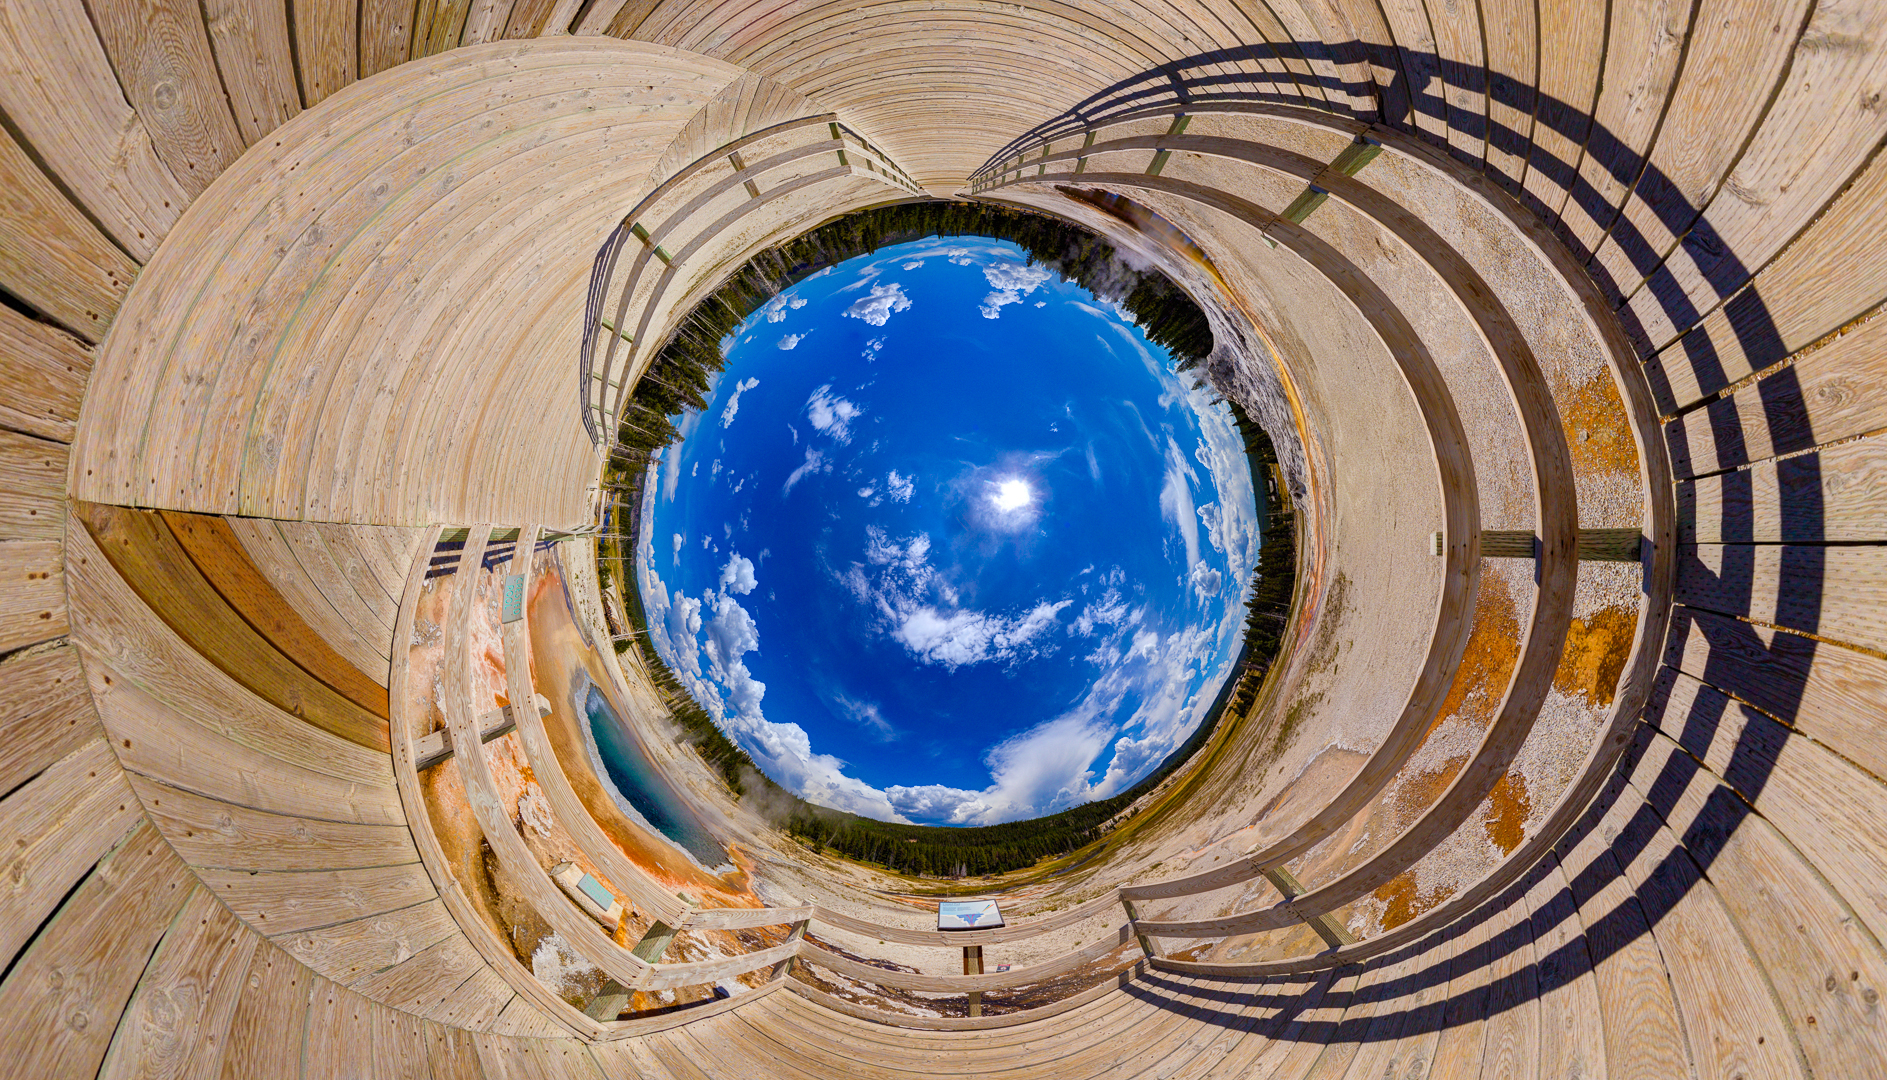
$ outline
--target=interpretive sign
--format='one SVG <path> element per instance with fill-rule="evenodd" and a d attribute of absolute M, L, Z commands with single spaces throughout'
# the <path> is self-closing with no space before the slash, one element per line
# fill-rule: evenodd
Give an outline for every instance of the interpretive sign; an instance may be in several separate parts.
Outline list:
<path fill-rule="evenodd" d="M 503 590 L 501 622 L 508 623 L 519 621 L 523 616 L 523 602 L 524 574 L 511 574 L 506 577 Z"/>
<path fill-rule="evenodd" d="M 1005 925 L 994 900 L 977 900 L 973 901 L 950 901 L 940 902 L 938 912 L 938 930 L 943 931 L 988 929 Z"/>

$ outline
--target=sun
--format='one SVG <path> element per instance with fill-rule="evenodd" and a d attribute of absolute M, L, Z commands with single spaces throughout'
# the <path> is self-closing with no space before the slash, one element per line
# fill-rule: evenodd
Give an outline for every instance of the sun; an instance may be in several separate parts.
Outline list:
<path fill-rule="evenodd" d="M 1017 478 L 1001 481 L 995 494 L 991 496 L 991 502 L 999 512 L 1008 512 L 1017 510 L 1029 505 L 1033 500 L 1033 493 L 1027 481 Z"/>

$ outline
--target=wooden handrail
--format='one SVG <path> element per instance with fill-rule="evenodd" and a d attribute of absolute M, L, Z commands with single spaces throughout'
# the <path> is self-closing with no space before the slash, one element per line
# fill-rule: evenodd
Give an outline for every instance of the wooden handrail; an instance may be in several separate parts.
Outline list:
<path fill-rule="evenodd" d="M 809 939 L 801 942 L 798 956 L 809 963 L 830 969 L 851 978 L 886 986 L 919 991 L 953 993 L 984 992 L 1031 984 L 1066 974 L 1110 955 L 1132 940 L 1130 926 L 1124 923 L 1114 929 L 1111 935 L 1090 945 L 1037 965 L 1012 969 L 1006 972 L 977 975 L 924 975 L 890 970 L 847 958 Z"/>

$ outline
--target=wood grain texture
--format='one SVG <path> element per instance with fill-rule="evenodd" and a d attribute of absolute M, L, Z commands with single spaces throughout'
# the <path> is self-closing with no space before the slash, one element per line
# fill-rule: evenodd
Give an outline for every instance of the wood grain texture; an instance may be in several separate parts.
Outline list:
<path fill-rule="evenodd" d="M 386 720 L 353 703 L 282 654 L 224 602 L 197 570 L 157 514 L 80 503 L 77 510 L 94 542 L 138 595 L 191 648 L 276 707 L 320 729 L 381 753 L 388 749 Z"/>
<path fill-rule="evenodd" d="M 354 81 L 358 72 L 358 3 L 354 0 L 289 0 L 298 79 L 304 104 L 310 108 Z"/>
<path fill-rule="evenodd" d="M 180 855 L 193 866 L 266 871 L 379 867 L 417 862 L 418 858 L 405 827 L 396 825 L 365 825 L 331 822 L 260 811 L 198 795 L 131 773 L 129 779 L 148 815 Z"/>
<path fill-rule="evenodd" d="M 62 546 L 56 541 L 37 540 L 0 542 L 0 651 L 7 651 L 64 636 L 68 629 Z"/>
<path fill-rule="evenodd" d="M 0 25 L 0 109 L 37 157 L 126 254 L 146 262 L 189 203 L 190 196 L 158 154 L 148 129 L 127 100 L 81 0 L 46 0 L 42 3 L 12 3 Z"/>
<path fill-rule="evenodd" d="M 62 537 L 62 477 L 67 466 L 68 449 L 62 444 L 0 430 L 0 541 L 27 541 L 58 542 Z"/>
<path fill-rule="evenodd" d="M 138 805 L 103 738 L 92 738 L 45 768 L 38 775 L 0 800 L 0 840 L 6 841 L 10 886 L 0 897 L 0 954 L 13 960 L 70 889 L 139 822 Z"/>
<path fill-rule="evenodd" d="M 149 132 L 156 152 L 192 201 L 238 156 L 245 145 L 222 87 L 200 5 L 189 0 L 88 0 L 88 10 L 125 94 Z"/>
<path fill-rule="evenodd" d="M 84 342 L 54 326 L 23 315 L 10 308 L 0 306 L 0 427 L 56 442 L 69 443 L 73 435 L 80 403 L 91 364 L 91 352 Z"/>
<path fill-rule="evenodd" d="M 410 59 L 416 4 L 415 0 L 361 0 L 359 32 L 360 32 L 359 75 L 364 79 L 390 69 Z"/>
<path fill-rule="evenodd" d="M 86 688 L 77 648 L 62 642 L 45 649 L 22 652 L 0 660 L 0 681 L 9 691 L 0 701 L 0 792 L 11 792 L 103 731 Z"/>
<path fill-rule="evenodd" d="M 171 1080 L 195 1080 L 219 1075 L 229 1027 L 260 940 L 201 887 L 194 889 L 157 948 L 116 1028 L 99 1077 L 108 1078 L 130 1077 Z"/>
<path fill-rule="evenodd" d="M 287 18 L 288 4 L 255 4 L 242 0 L 202 0 L 209 35 L 230 107 L 245 145 L 255 144 L 302 110 L 302 99 L 296 76 Z"/>
<path fill-rule="evenodd" d="M 118 1021 L 152 953 L 187 900 L 194 884 L 187 870 L 149 825 L 142 825 L 102 859 L 41 931 L 32 948 L 15 962 L 0 990 L 0 1013 L 9 1019 L 0 1030 L 0 1048 L 11 1069 L 24 1076 L 95 1075 L 104 1057 Z"/>
<path fill-rule="evenodd" d="M 239 538 L 222 518 L 167 512 L 160 515 L 191 561 L 222 598 L 257 632 L 297 665 L 356 704 L 384 718 L 388 710 L 384 684 L 384 664 L 368 673 L 348 662 L 305 622 L 298 612 L 249 559 Z M 348 587 L 354 583 L 344 580 L 331 583 L 335 588 Z M 391 636 L 391 623 L 384 628 L 382 638 Z"/>
<path fill-rule="evenodd" d="M 8 130 L 0 129 L 0 188 L 7 196 L 0 200 L 0 286 L 56 323 L 90 343 L 102 340 L 138 266 L 50 181 Z M 70 436 L 62 432 L 48 436 L 69 442 Z"/>
<path fill-rule="evenodd" d="M 313 973 L 266 940 L 257 945 L 247 970 L 240 978 L 241 991 L 229 1027 L 220 1076 L 221 1080 L 246 1080 L 253 1077 L 299 1075 Z"/>

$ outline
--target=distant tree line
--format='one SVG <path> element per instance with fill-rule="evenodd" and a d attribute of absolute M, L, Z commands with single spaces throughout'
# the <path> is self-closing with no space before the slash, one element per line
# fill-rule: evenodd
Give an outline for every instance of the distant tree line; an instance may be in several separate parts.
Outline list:
<path fill-rule="evenodd" d="M 1234 708 L 1241 712 L 1250 708 L 1277 653 L 1290 616 L 1296 581 L 1294 507 L 1289 495 L 1275 479 L 1279 475 L 1275 450 L 1269 435 L 1234 402 L 1229 402 L 1251 462 L 1255 490 L 1266 491 L 1267 518 L 1262 534 L 1264 538 L 1249 597 L 1244 646 L 1231 700 Z"/>
<path fill-rule="evenodd" d="M 1234 695 L 1274 657 L 1293 589 L 1294 547 L 1289 498 L 1274 496 L 1264 536 L 1252 611 L 1235 678 L 1228 679 L 1197 730 L 1147 777 L 1120 795 L 1039 818 L 992 826 L 961 828 L 887 823 L 807 803 L 767 779 L 664 662 L 654 648 L 634 566 L 644 483 L 655 453 L 679 439 L 676 420 L 685 409 L 704 409 L 714 375 L 724 368 L 723 340 L 778 292 L 812 273 L 884 246 L 934 236 L 974 235 L 1013 241 L 1042 265 L 1130 312 L 1150 339 L 1168 350 L 1183 371 L 1201 364 L 1213 347 L 1210 326 L 1195 302 L 1159 272 L 1135 270 L 1119 260 L 1111 244 L 1088 231 L 1045 215 L 976 203 L 922 200 L 853 213 L 757 255 L 686 317 L 636 384 L 605 469 L 604 487 L 618 496 L 619 526 L 598 551 L 604 587 L 620 576 L 629 636 L 615 643 L 618 653 L 636 646 L 684 741 L 694 747 L 737 795 L 767 809 L 790 833 L 812 847 L 909 874 L 953 877 L 1005 873 L 1079 848 L 1105 835 L 1109 822 L 1184 764 L 1207 741 L 1227 709 L 1249 707 Z M 1276 459 L 1266 435 L 1233 405 L 1251 460 L 1255 488 L 1263 486 Z"/>

